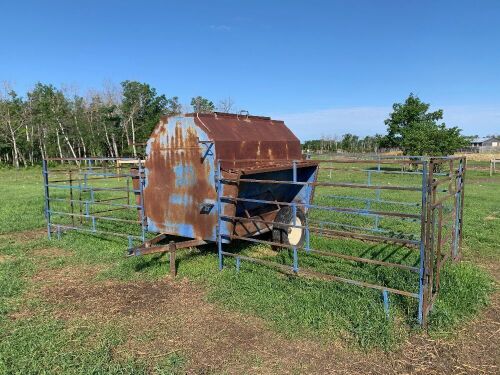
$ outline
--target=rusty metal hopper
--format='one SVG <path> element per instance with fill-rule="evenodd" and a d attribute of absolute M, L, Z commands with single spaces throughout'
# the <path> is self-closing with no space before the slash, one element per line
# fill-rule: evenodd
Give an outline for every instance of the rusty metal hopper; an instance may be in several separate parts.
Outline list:
<path fill-rule="evenodd" d="M 221 113 L 191 114 L 175 117 L 162 117 L 146 145 L 144 204 L 149 232 L 175 235 L 208 241 L 216 241 L 217 215 L 215 205 L 217 196 L 215 178 L 217 159 L 221 161 L 223 175 L 233 177 L 256 175 L 261 179 L 292 181 L 292 160 L 298 161 L 298 181 L 310 181 L 316 178 L 317 163 L 303 160 L 299 139 L 286 126 L 283 121 L 272 120 L 268 117 L 241 115 Z M 305 199 L 301 186 L 243 183 L 224 186 L 224 196 L 265 199 L 273 198 L 278 201 L 290 202 L 296 199 Z M 242 213 L 272 220 L 279 207 L 255 203 L 235 202 L 224 206 L 224 214 L 237 216 Z M 252 235 L 270 229 L 254 224 L 252 228 L 244 227 L 241 223 L 225 222 L 222 229 L 226 233 L 236 233 L 240 235 Z"/>

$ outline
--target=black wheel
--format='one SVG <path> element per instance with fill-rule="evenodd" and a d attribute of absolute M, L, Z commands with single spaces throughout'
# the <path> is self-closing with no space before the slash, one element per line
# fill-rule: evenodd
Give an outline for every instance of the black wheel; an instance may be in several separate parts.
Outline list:
<path fill-rule="evenodd" d="M 272 231 L 272 241 L 278 243 L 300 247 L 303 245 L 305 238 L 305 231 L 303 228 L 287 227 L 282 227 L 276 224 Z M 276 223 L 290 224 L 290 225 L 294 224 L 293 219 L 293 208 L 289 206 L 285 206 L 280 209 L 277 214 L 275 220 Z M 302 209 L 298 207 L 296 209 L 295 225 L 302 226 L 306 226 L 306 218 Z M 274 246 L 275 250 L 283 249 L 278 246 Z"/>

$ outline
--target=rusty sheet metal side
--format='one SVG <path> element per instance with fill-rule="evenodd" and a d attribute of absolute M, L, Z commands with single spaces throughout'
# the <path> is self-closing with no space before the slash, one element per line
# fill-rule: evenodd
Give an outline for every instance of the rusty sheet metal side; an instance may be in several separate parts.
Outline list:
<path fill-rule="evenodd" d="M 228 114 L 191 114 L 196 124 L 207 133 L 214 142 L 218 158 L 224 160 L 222 168 L 253 166 L 254 162 L 237 162 L 246 159 L 273 160 L 275 159 L 302 160 L 300 141 L 286 126 L 283 121 L 278 121 L 263 117 L 251 116 L 240 116 Z M 226 160 L 234 160 L 238 164 L 232 163 Z"/>
<path fill-rule="evenodd" d="M 215 207 L 205 214 L 201 212 L 202 205 L 216 202 L 214 153 L 205 157 L 206 149 L 199 141 L 208 139 L 207 135 L 199 128 L 195 124 L 192 118 L 178 117 L 167 118 L 163 117 L 153 132 L 147 144 L 145 165 L 146 183 L 144 190 L 144 202 L 148 220 L 148 229 L 153 232 L 170 234 L 205 240 L 215 240 L 215 230 L 217 222 L 217 217 Z"/>

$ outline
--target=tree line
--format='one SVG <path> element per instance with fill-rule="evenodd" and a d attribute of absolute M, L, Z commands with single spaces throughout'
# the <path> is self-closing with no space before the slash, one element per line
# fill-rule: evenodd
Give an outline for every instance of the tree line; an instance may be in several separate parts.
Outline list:
<path fill-rule="evenodd" d="M 109 157 L 138 156 L 137 145 L 146 141 L 162 115 L 174 115 L 189 111 L 200 112 L 213 112 L 216 108 L 213 102 L 200 96 L 194 97 L 191 101 L 191 108 L 183 108 L 177 96 L 169 97 L 159 93 L 148 84 L 134 81 L 124 81 L 118 86 L 109 85 L 100 91 L 90 91 L 86 95 L 70 94 L 68 90 L 56 87 L 50 84 L 38 83 L 23 97 L 5 82 L 0 90 L 0 162 L 10 164 L 16 167 L 34 165 L 44 158 L 51 157 L 67 157 L 76 158 L 102 156 Z M 229 97 L 219 102 L 217 109 L 229 112 L 235 104 Z"/>
<path fill-rule="evenodd" d="M 73 94 L 49 84 L 38 83 L 24 97 L 20 96 L 6 83 L 0 91 L 0 163 L 6 163 L 17 167 L 34 165 L 42 159 L 50 157 L 75 158 L 103 156 L 110 157 L 139 156 L 137 145 L 145 142 L 162 115 L 177 115 L 189 110 L 200 113 L 216 111 L 230 112 L 235 110 L 233 100 L 229 98 L 220 101 L 217 106 L 211 101 L 201 96 L 192 97 L 189 108 L 182 107 L 177 96 L 169 97 L 159 93 L 148 84 L 135 81 L 124 81 L 118 87 L 109 85 L 100 91 L 91 91 L 84 96 Z M 438 123 L 443 117 L 443 110 L 429 112 L 430 106 L 411 93 L 405 102 L 393 104 L 393 111 L 385 121 L 388 134 L 362 137 L 349 133 L 340 137 L 323 137 L 318 140 L 311 140 L 304 143 L 304 149 L 315 152 L 335 152 L 339 150 L 352 153 L 377 152 L 382 148 L 402 150 L 404 154 L 423 155 L 447 155 L 469 144 L 469 139 L 461 135 L 460 129 L 456 127 L 449 128 L 443 123 Z"/>
<path fill-rule="evenodd" d="M 359 137 L 359 136 L 348 133 L 341 137 L 335 136 L 323 136 L 319 139 L 315 140 L 308 140 L 303 143 L 303 150 L 311 152 L 328 153 L 332 152 L 333 153 L 340 151 L 351 153 L 359 153 L 378 152 L 383 136 L 378 134 L 374 136 Z"/>

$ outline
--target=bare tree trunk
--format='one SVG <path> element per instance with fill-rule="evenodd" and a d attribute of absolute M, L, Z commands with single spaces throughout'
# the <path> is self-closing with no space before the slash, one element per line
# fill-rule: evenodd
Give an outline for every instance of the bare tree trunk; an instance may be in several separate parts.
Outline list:
<path fill-rule="evenodd" d="M 59 134 L 59 130 L 56 130 L 56 136 L 57 142 L 60 158 L 63 159 L 62 149 L 61 147 Z M 62 164 L 62 159 L 61 162 Z M 75 157 L 76 159 L 76 156 Z"/>
<path fill-rule="evenodd" d="M 73 116 L 75 125 L 76 128 L 80 139 L 81 145 L 83 149 L 83 153 L 85 158 L 87 157 L 86 146 L 77 120 L 76 114 Z"/>
<path fill-rule="evenodd" d="M 27 164 L 26 159 L 22 152 L 19 152 L 19 157 L 22 163 L 25 168 L 27 167 Z"/>
<path fill-rule="evenodd" d="M 103 121 L 103 126 L 105 134 L 105 138 L 108 149 L 108 150 L 110 153 L 111 157 L 116 157 L 118 156 L 113 156 L 114 153 L 111 144 L 109 137 L 108 131 L 107 128 L 105 121 Z"/>
<path fill-rule="evenodd" d="M 42 159 L 46 159 L 43 146 L 42 138 L 40 136 L 39 141 L 39 148 Z"/>
<path fill-rule="evenodd" d="M 10 115 L 10 111 L 11 110 L 7 109 L 7 123 L 9 130 L 11 138 L 11 142 L 13 147 L 13 165 L 17 168 L 15 169 L 19 169 L 19 151 L 17 146 L 17 142 L 14 130 L 13 131 Z"/>
<path fill-rule="evenodd" d="M 64 130 L 64 128 L 60 120 L 58 118 L 57 120 L 58 124 L 61 131 L 61 135 L 62 135 L 70 150 L 72 155 L 75 159 L 77 158 L 76 154 L 72 145 Z"/>
<path fill-rule="evenodd" d="M 118 148 L 117 145 L 114 133 L 112 133 L 112 142 L 115 154 L 115 157 L 118 158 L 119 158 Z"/>
<path fill-rule="evenodd" d="M 130 145 L 131 141 L 130 140 L 128 128 L 127 122 L 124 122 L 123 125 L 124 131 L 125 129 L 125 133 L 127 144 L 128 145 Z"/>
<path fill-rule="evenodd" d="M 135 129 L 133 117 L 131 117 L 131 121 L 132 139 L 132 144 L 133 154 L 134 158 L 137 157 L 135 141 Z"/>
<path fill-rule="evenodd" d="M 45 129 L 38 124 L 37 127 L 38 138 L 39 148 L 42 159 L 46 159 L 48 156 L 46 151 L 45 140 Z"/>

